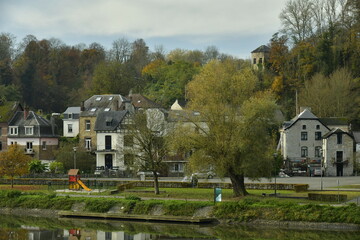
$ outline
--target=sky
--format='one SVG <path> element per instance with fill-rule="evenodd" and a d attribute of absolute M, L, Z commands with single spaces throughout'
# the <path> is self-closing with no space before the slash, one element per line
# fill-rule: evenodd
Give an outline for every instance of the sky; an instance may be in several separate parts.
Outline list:
<path fill-rule="evenodd" d="M 279 15 L 288 0 L 136 0 L 0 0 L 0 32 L 14 35 L 18 43 L 26 36 L 30 34 L 35 36 L 38 40 L 56 38 L 68 45 L 76 45 L 80 43 L 88 44 L 96 42 L 104 46 L 107 51 L 111 48 L 113 41 L 122 38 L 126 38 L 131 42 L 137 39 L 142 38 L 152 51 L 161 45 L 167 53 L 174 49 L 197 50 L 205 51 L 208 46 L 216 46 L 220 52 L 246 59 L 250 58 L 251 51 L 264 44 L 268 44 L 273 34 L 277 32 L 281 27 Z"/>

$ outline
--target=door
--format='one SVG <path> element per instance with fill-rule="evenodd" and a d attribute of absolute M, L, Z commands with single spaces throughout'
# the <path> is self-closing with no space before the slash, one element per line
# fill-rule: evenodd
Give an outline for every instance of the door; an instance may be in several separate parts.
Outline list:
<path fill-rule="evenodd" d="M 337 151 L 336 154 L 336 164 L 337 176 L 343 176 L 343 152 L 341 151 Z"/>
<path fill-rule="evenodd" d="M 112 169 L 113 165 L 113 155 L 111 154 L 106 154 L 105 157 L 105 168 L 108 169 Z"/>

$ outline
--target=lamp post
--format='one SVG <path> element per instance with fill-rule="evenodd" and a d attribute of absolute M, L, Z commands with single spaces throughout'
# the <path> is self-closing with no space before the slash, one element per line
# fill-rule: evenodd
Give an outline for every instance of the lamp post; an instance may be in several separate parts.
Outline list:
<path fill-rule="evenodd" d="M 76 169 L 76 155 L 77 147 L 73 147 L 74 155 L 74 169 Z"/>
<path fill-rule="evenodd" d="M 321 157 L 321 161 L 320 165 L 321 169 L 321 177 L 320 180 L 321 178 L 320 186 L 322 192 L 323 189 L 323 178 L 322 180 L 323 176 L 323 166 L 324 156 L 323 149 L 320 150 Z"/>
<path fill-rule="evenodd" d="M 275 172 L 274 179 L 274 185 L 275 183 L 274 188 L 274 192 L 276 198 L 277 195 L 277 176 L 276 178 L 277 172 L 277 157 L 278 155 L 276 151 L 273 155 L 274 157 Z"/>

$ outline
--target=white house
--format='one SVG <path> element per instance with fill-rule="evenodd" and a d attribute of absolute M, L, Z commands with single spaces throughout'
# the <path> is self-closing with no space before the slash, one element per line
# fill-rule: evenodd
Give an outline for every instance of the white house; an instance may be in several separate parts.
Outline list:
<path fill-rule="evenodd" d="M 347 132 L 345 132 L 339 128 L 335 128 L 323 136 L 323 148 L 324 166 L 324 170 L 325 176 L 349 176 L 353 174 L 354 153 L 353 149 L 354 143 L 353 137 Z"/>
<path fill-rule="evenodd" d="M 64 113 L 63 114 L 63 136 L 66 137 L 76 137 L 79 133 L 79 118 L 81 110 L 81 108 L 79 107 L 68 107 Z"/>

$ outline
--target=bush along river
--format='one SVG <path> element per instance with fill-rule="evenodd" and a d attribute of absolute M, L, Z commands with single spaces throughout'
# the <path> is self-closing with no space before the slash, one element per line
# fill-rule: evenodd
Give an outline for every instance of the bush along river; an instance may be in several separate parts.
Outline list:
<path fill-rule="evenodd" d="M 217 239 L 224 240 L 253 239 L 302 240 L 314 239 L 341 240 L 359 239 L 360 231 L 350 231 L 310 230 L 270 227 L 235 225 L 230 225 L 226 226 L 222 225 L 174 224 L 164 223 L 138 222 L 107 220 L 75 219 L 64 219 L 33 217 L 20 217 L 0 215 L 0 239 L 35 240 L 78 240 L 82 239 L 93 240 L 102 240 L 139 239 L 145 240 L 160 239 L 180 239 L 184 240 L 189 239 Z"/>

